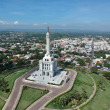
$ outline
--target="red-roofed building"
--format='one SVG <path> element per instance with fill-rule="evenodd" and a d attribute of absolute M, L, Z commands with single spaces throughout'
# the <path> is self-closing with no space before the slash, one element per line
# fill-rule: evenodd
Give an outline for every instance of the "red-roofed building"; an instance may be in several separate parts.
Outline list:
<path fill-rule="evenodd" d="M 12 61 L 17 61 L 17 58 L 13 58 Z"/>
<path fill-rule="evenodd" d="M 58 58 L 57 61 L 64 61 L 60 58 Z"/>

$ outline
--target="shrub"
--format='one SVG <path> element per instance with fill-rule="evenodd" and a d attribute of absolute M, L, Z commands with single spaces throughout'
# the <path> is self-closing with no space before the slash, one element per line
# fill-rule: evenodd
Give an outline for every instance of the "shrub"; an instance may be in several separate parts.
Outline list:
<path fill-rule="evenodd" d="M 69 101 L 68 106 L 70 106 L 71 108 L 72 104 L 71 101 L 70 103 Z"/>

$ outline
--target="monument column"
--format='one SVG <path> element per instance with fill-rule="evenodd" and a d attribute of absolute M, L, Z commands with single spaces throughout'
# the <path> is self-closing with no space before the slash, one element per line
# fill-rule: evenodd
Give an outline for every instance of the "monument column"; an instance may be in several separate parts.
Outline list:
<path fill-rule="evenodd" d="M 48 32 L 46 34 L 46 45 L 47 53 L 46 54 L 47 56 L 50 55 L 50 42 L 49 31 L 49 27 L 46 28 L 48 28 Z"/>

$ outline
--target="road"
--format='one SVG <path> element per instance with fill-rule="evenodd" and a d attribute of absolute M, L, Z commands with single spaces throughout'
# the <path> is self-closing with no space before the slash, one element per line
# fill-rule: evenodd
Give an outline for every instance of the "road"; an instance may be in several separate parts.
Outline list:
<path fill-rule="evenodd" d="M 35 68 L 33 69 L 31 71 L 27 72 L 23 75 L 17 79 L 16 80 L 13 87 L 12 91 L 3 109 L 4 110 L 12 110 L 14 109 L 17 102 L 19 98 L 21 87 L 23 85 L 24 85 L 36 88 L 43 89 L 49 89 L 47 90 L 52 91 L 47 94 L 48 95 L 43 96 L 40 100 L 36 101 L 33 105 L 32 103 L 32 107 L 31 105 L 28 110 L 37 110 L 41 108 L 42 106 L 46 104 L 46 102 L 50 101 L 51 99 L 64 92 L 68 90 L 69 89 L 71 84 L 73 84 L 74 79 L 77 73 L 75 71 L 71 70 L 69 70 L 69 76 L 67 77 L 70 77 L 70 80 L 67 84 L 66 81 L 64 82 L 63 86 L 59 87 L 43 85 L 34 83 L 26 82 L 23 80 L 24 78 L 31 74 L 33 74 L 31 73 L 37 70 L 37 68 Z"/>
<path fill-rule="evenodd" d="M 94 55 L 94 39 L 92 39 L 92 54 L 89 65 L 89 70 L 92 66 Z"/>
<path fill-rule="evenodd" d="M 36 70 L 37 70 L 37 68 L 33 68 L 31 71 L 27 72 L 23 75 L 15 80 L 13 88 L 11 93 L 8 99 L 7 100 L 7 101 L 3 109 L 4 110 L 14 110 L 12 109 L 14 106 L 15 101 L 16 102 L 17 97 L 19 94 L 20 86 L 23 85 L 23 81 L 22 80 Z"/>

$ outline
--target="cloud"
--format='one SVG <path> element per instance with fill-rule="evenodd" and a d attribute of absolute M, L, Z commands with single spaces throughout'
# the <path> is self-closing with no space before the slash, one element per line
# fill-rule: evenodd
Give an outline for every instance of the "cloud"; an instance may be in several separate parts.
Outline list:
<path fill-rule="evenodd" d="M 46 24 L 48 23 L 44 23 L 42 24 Z"/>
<path fill-rule="evenodd" d="M 19 24 L 19 22 L 17 21 L 15 21 L 14 24 Z"/>
<path fill-rule="evenodd" d="M 59 24 L 45 23 L 37 24 L 38 23 L 32 24 L 28 24 L 20 23 L 17 21 L 13 22 L 9 22 L 1 20 L 0 21 L 0 29 L 12 29 L 10 28 L 15 29 L 15 28 L 18 29 L 47 29 L 47 25 L 46 24 L 48 24 L 48 25 L 50 28 L 51 29 L 73 29 L 88 30 L 95 30 L 106 31 L 110 31 L 110 25 L 109 24 L 105 25 L 107 24 L 102 24 L 94 22 L 89 23 L 81 22 L 74 22 L 70 24 Z"/>
<path fill-rule="evenodd" d="M 37 26 L 43 26 L 49 23 L 45 23 L 37 24 L 38 23 L 32 25 Z"/>
<path fill-rule="evenodd" d="M 2 25 L 9 24 L 19 24 L 18 20 L 17 22 L 16 20 L 14 23 L 3 21 L 0 20 L 0 24 L 4 24 Z"/>
<path fill-rule="evenodd" d="M 12 24 L 10 22 L 2 21 L 0 19 L 0 24 Z"/>
<path fill-rule="evenodd" d="M 6 22 L 5 21 L 1 21 L 0 19 L 0 24 L 6 24 Z"/>
<path fill-rule="evenodd" d="M 4 22 L 0 20 L 0 23 L 2 23 Z"/>
<path fill-rule="evenodd" d="M 34 26 L 38 26 L 38 24 L 33 24 Z"/>

